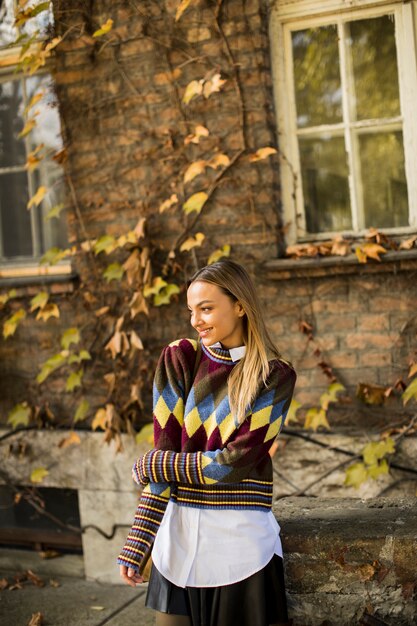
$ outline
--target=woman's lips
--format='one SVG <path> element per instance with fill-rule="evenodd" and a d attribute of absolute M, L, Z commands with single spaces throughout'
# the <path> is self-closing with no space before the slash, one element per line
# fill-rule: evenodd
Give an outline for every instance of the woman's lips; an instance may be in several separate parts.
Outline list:
<path fill-rule="evenodd" d="M 207 329 L 206 329 L 202 331 L 199 331 L 200 336 L 203 337 L 207 335 L 212 329 L 212 327 Z"/>

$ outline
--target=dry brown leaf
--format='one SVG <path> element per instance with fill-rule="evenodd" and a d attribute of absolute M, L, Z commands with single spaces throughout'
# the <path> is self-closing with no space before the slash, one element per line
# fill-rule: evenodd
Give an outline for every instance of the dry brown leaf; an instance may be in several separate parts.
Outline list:
<path fill-rule="evenodd" d="M 7 588 L 9 585 L 9 583 L 7 579 L 8 578 L 4 578 L 0 579 L 0 590 L 8 589 Z"/>
<path fill-rule="evenodd" d="M 337 237 L 339 238 L 334 239 L 331 250 L 331 254 L 333 255 L 344 256 L 350 253 L 351 249 L 351 243 L 347 240 L 346 240 L 341 237 Z"/>
<path fill-rule="evenodd" d="M 221 88 L 227 81 L 221 78 L 220 73 L 216 73 L 210 78 L 204 82 L 203 91 L 203 95 L 205 98 L 209 98 L 211 94 L 215 92 L 219 92 Z"/>
<path fill-rule="evenodd" d="M 43 615 L 41 612 L 37 612 L 37 613 L 32 614 L 30 621 L 29 621 L 27 626 L 42 626 L 43 620 Z"/>
<path fill-rule="evenodd" d="M 71 445 L 79 445 L 81 442 L 79 435 L 74 431 L 72 431 L 68 436 L 60 440 L 58 444 L 58 447 L 63 449 L 66 448 Z"/>
<path fill-rule="evenodd" d="M 103 315 L 109 311 L 110 309 L 110 307 L 108 306 L 104 306 L 94 312 L 97 317 L 99 317 Z"/>
<path fill-rule="evenodd" d="M 416 374 L 417 374 L 417 363 L 413 362 L 415 363 L 410 364 L 410 369 L 407 378 L 409 378 Z"/>
<path fill-rule="evenodd" d="M 103 408 L 99 408 L 96 412 L 91 425 L 93 430 L 97 430 L 95 429 L 100 428 L 104 431 L 107 425 L 107 420 L 108 418 L 106 410 Z"/>
<path fill-rule="evenodd" d="M 131 313 L 131 317 L 132 319 L 141 312 L 149 316 L 149 310 L 147 305 L 146 300 L 142 292 L 143 291 L 136 291 L 133 295 L 131 300 L 129 304 Z"/>
<path fill-rule="evenodd" d="M 415 235 L 401 242 L 400 246 L 399 244 L 399 249 L 401 249 L 408 250 L 413 248 L 415 243 L 417 240 L 417 235 Z"/>
<path fill-rule="evenodd" d="M 208 164 L 205 160 L 200 160 L 192 163 L 187 169 L 184 174 L 184 183 L 186 184 L 192 180 L 199 175 L 205 172 L 205 169 Z"/>
<path fill-rule="evenodd" d="M 261 160 L 262 160 L 273 154 L 274 154 L 278 153 L 276 149 L 271 147 L 265 147 L 263 148 L 259 148 L 256 152 L 249 155 L 249 161 L 251 162 L 255 162 Z"/>
<path fill-rule="evenodd" d="M 186 136 L 184 140 L 184 145 L 188 145 L 190 143 L 199 144 L 201 138 L 203 137 L 207 137 L 209 134 L 209 130 L 205 127 L 201 125 L 197 125 L 194 130 L 194 133 L 192 133 Z"/>
<path fill-rule="evenodd" d="M 386 388 L 378 385 L 359 383 L 357 387 L 356 392 L 357 397 L 367 404 L 372 405 L 383 405 L 386 400 Z"/>
<path fill-rule="evenodd" d="M 56 588 L 60 587 L 61 585 L 58 581 L 54 579 L 50 579 L 49 582 L 50 586 Z"/>
<path fill-rule="evenodd" d="M 130 334 L 130 340 L 131 344 L 135 349 L 139 350 L 143 350 L 144 348 L 143 344 L 140 338 L 136 333 L 135 331 L 131 331 Z"/>
<path fill-rule="evenodd" d="M 55 550 L 49 549 L 51 550 L 46 550 L 37 552 L 38 556 L 39 556 L 43 559 L 48 559 L 60 557 L 63 554 Z"/>
<path fill-rule="evenodd" d="M 159 209 L 159 213 L 163 213 L 164 212 L 173 206 L 178 202 L 178 198 L 176 194 L 172 194 L 169 199 L 165 200 L 160 206 Z"/>
<path fill-rule="evenodd" d="M 376 243 L 367 243 L 362 246 L 361 247 L 362 251 L 366 254 L 367 257 L 374 259 L 378 261 L 381 261 L 379 254 L 385 254 L 387 251 L 384 247 Z"/>
<path fill-rule="evenodd" d="M 38 587 L 44 587 L 45 585 L 44 581 L 32 571 L 29 568 L 27 571 L 27 577 L 29 581 L 33 584 Z"/>
<path fill-rule="evenodd" d="M 216 169 L 220 167 L 226 167 L 230 164 L 230 160 L 228 156 L 225 154 L 221 153 L 217 153 L 207 162 L 207 166 L 212 167 L 210 168 Z"/>

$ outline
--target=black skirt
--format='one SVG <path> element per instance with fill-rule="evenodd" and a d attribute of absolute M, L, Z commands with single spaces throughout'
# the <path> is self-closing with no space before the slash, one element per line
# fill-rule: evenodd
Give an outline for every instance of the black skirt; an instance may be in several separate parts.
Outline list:
<path fill-rule="evenodd" d="M 274 623 L 288 621 L 283 562 L 282 558 L 275 554 L 269 563 L 261 570 L 241 581 L 228 585 L 216 587 L 191 587 L 181 588 L 167 580 L 157 569 L 153 563 L 146 597 L 145 606 L 161 612 L 189 616 L 193 626 L 246 626 L 267 626 Z"/>

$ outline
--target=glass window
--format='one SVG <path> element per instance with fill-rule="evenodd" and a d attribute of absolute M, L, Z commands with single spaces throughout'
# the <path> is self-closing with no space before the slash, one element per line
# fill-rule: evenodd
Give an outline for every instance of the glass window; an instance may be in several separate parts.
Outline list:
<path fill-rule="evenodd" d="M 346 231 L 359 231 L 369 227 L 382 228 L 407 227 L 410 223 L 403 137 L 403 119 L 401 111 L 395 13 L 360 19 L 349 19 L 346 15 L 335 18 L 334 23 L 305 28 L 289 27 L 290 33 L 295 119 L 303 201 L 304 229 L 306 233 Z"/>
<path fill-rule="evenodd" d="M 62 149 L 59 116 L 51 76 L 45 72 L 33 75 L 16 74 L 12 65 L 9 70 L 0 77 L 0 263 L 7 264 L 39 259 L 47 249 L 54 246 L 65 248 L 68 244 L 65 221 L 62 213 L 57 217 L 48 218 L 48 211 L 64 201 L 64 188 L 61 168 L 53 159 L 54 154 Z M 11 0 L 7 0 L 0 6 L 0 46 L 13 52 L 17 46 L 10 45 L 21 35 L 34 35 L 38 38 L 43 37 L 53 18 L 48 10 L 38 14 L 18 30 L 14 26 L 14 11 L 17 5 Z M 41 185 L 48 190 L 40 205 L 27 209 L 28 202 Z M 29 133 L 19 136 L 29 118 L 37 122 Z M 27 167 L 28 157 L 34 151 L 39 160 L 35 168 Z M 35 94 L 43 96 L 28 111 L 28 106 Z"/>

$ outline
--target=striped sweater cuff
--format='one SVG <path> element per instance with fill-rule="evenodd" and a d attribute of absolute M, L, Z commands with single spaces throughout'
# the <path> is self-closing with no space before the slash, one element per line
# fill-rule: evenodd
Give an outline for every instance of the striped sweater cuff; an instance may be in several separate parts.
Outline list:
<path fill-rule="evenodd" d="M 117 563 L 131 568 L 136 571 L 140 571 L 140 565 L 145 555 L 151 551 L 155 537 L 162 520 L 168 501 L 166 498 L 151 494 L 142 496 L 135 515 L 134 521 L 123 548 L 117 559 Z"/>
<path fill-rule="evenodd" d="M 134 476 L 135 481 L 145 486 L 149 481 L 154 482 L 175 482 L 205 484 L 204 477 L 202 471 L 202 452 L 186 453 L 158 450 L 154 449 L 147 452 L 135 462 L 132 472 Z"/>

